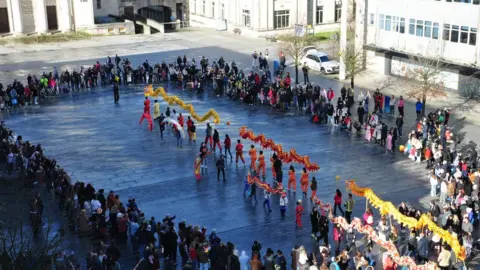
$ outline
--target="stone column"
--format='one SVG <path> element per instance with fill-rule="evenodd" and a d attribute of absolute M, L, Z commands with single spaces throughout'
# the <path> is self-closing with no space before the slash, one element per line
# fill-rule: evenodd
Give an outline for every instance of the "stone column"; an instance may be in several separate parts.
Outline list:
<path fill-rule="evenodd" d="M 340 38 L 340 48 L 341 54 L 340 61 L 339 80 L 345 80 L 346 78 L 346 69 L 343 55 L 347 48 L 347 32 L 348 26 L 347 28 L 348 6 L 348 0 L 341 0 L 341 6 L 342 4 L 341 11 L 341 17 Z"/>
<path fill-rule="evenodd" d="M 20 34 L 23 32 L 22 15 L 21 8 L 19 2 L 15 0 L 7 0 L 7 7 L 9 15 L 9 20 L 10 32 L 14 33 L 15 34 Z"/>
<path fill-rule="evenodd" d="M 34 1 L 33 6 L 34 10 L 35 28 L 35 32 L 40 33 L 44 33 L 48 31 L 47 22 L 46 9 L 44 0 L 32 0 Z"/>
<path fill-rule="evenodd" d="M 67 32 L 70 31 L 71 27 L 70 7 L 70 5 L 69 0 L 58 0 L 56 1 L 57 9 L 58 29 L 63 32 Z"/>

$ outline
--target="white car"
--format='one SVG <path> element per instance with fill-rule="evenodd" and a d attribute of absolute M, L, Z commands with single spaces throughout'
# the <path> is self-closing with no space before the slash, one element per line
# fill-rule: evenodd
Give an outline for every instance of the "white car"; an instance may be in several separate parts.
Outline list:
<path fill-rule="evenodd" d="M 302 64 L 306 63 L 309 68 L 315 70 L 319 71 L 323 74 L 327 74 L 338 73 L 340 65 L 338 61 L 332 60 L 329 59 L 327 54 L 325 53 L 312 50 L 311 50 L 307 52 L 307 54 L 302 58 L 301 62 Z"/>

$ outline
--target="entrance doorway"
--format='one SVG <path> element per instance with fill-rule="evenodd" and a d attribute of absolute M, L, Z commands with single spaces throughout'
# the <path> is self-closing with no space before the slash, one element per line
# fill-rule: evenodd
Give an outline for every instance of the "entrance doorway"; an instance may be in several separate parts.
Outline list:
<path fill-rule="evenodd" d="M 8 14 L 8 9 L 6 8 L 0 8 L 0 33 L 9 33 L 10 31 L 9 21 Z"/>
<path fill-rule="evenodd" d="M 176 6 L 176 20 L 184 21 L 183 14 L 183 3 L 177 3 Z"/>
<path fill-rule="evenodd" d="M 46 5 L 48 30 L 52 31 L 53 30 L 58 30 L 58 26 L 57 13 L 56 6 L 47 6 Z"/>

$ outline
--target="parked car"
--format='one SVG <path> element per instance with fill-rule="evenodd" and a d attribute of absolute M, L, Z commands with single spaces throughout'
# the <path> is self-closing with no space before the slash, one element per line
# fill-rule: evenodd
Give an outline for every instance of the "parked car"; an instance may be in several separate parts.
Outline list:
<path fill-rule="evenodd" d="M 317 48 L 314 46 L 307 46 L 303 48 L 301 55 L 302 57 L 306 55 L 308 52 L 313 51 L 317 51 Z"/>
<path fill-rule="evenodd" d="M 323 74 L 327 74 L 338 73 L 340 65 L 338 61 L 334 60 L 331 60 L 326 53 L 317 51 L 315 50 L 311 50 L 307 52 L 307 53 L 302 59 L 302 60 L 301 64 L 306 63 L 309 68 L 315 70 L 319 71 Z"/>

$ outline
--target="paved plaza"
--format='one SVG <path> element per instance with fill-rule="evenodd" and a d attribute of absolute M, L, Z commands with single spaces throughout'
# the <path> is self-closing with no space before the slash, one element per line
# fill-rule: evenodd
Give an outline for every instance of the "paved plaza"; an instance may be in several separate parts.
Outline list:
<path fill-rule="evenodd" d="M 133 196 L 149 219 L 152 215 L 158 219 L 167 214 L 176 214 L 179 220 L 186 219 L 189 224 L 205 225 L 210 229 L 216 228 L 222 240 L 234 242 L 240 250 L 249 250 L 254 239 L 260 241 L 265 248 L 281 249 L 287 254 L 295 244 L 302 244 L 311 249 L 315 243 L 311 240 L 309 213 L 312 208 L 308 199 L 304 201 L 306 212 L 303 217 L 305 229 L 295 230 L 294 221 L 295 200 L 300 199 L 301 192 L 289 193 L 290 204 L 285 219 L 281 219 L 278 204 L 278 197 L 273 197 L 272 214 L 262 208 L 263 197 L 259 190 L 257 196 L 258 204 L 243 197 L 243 186 L 248 169 L 228 161 L 226 171 L 227 182 L 216 180 L 215 161 L 219 154 L 208 156 L 208 173 L 197 183 L 193 174 L 194 157 L 199 151 L 200 141 L 193 145 L 184 140 L 183 148 L 176 148 L 176 140 L 170 133 L 162 141 L 157 125 L 151 133 L 145 123 L 138 125 L 143 109 L 143 86 L 121 87 L 120 105 L 114 105 L 111 88 L 99 88 L 58 98 L 43 105 L 20 108 L 2 116 L 8 125 L 27 140 L 42 144 L 48 156 L 53 157 L 74 179 L 94 184 L 97 189 L 114 190 L 124 201 Z M 222 122 L 215 126 L 223 140 L 225 134 L 229 134 L 234 142 L 238 137 L 238 129 L 245 124 L 257 134 L 262 133 L 287 149 L 295 148 L 300 155 L 307 155 L 322 168 L 313 174 L 319 182 L 317 197 L 332 204 L 335 188 L 346 190 L 343 181 L 334 181 L 337 174 L 342 180 L 355 178 L 360 186 L 370 187 L 383 199 L 398 203 L 405 200 L 418 207 L 418 200 L 428 193 L 427 172 L 422 164 L 415 164 L 399 154 L 386 153 L 383 148 L 365 143 L 363 136 L 339 131 L 333 132 L 326 127 L 311 124 L 306 117 L 294 112 L 285 114 L 274 111 L 268 106 L 249 106 L 207 93 L 196 95 L 173 87 L 165 86 L 170 95 L 175 95 L 192 104 L 200 115 L 212 108 L 219 112 Z M 218 38 L 226 44 L 207 46 L 208 36 L 193 40 L 188 32 L 187 37 L 161 41 L 156 48 L 155 41 L 144 43 L 149 52 L 140 54 L 142 47 L 138 42 L 108 49 L 109 54 L 127 55 L 133 63 L 139 64 L 147 58 L 151 64 L 162 61 L 171 62 L 180 54 L 198 59 L 203 55 L 211 59 L 223 55 L 228 62 L 234 59 L 241 68 L 249 66 L 251 50 L 263 51 L 268 47 L 273 51 L 272 43 L 261 41 L 254 44 L 246 38 L 234 43 L 223 36 Z M 22 77 L 29 73 L 38 74 L 40 70 L 52 67 L 54 62 L 58 67 L 77 67 L 93 63 L 97 60 L 105 61 L 104 49 L 105 48 L 65 49 L 55 58 L 56 52 L 17 54 L 18 58 L 15 62 L 15 53 L 3 58 L 0 67 L 0 79 L 4 81 Z M 313 75 L 311 80 L 325 87 L 333 87 L 338 92 L 341 86 L 338 82 Z M 353 215 L 360 216 L 365 209 L 365 200 L 358 198 Z M 414 111 L 406 109 L 405 133 L 413 122 Z M 203 140 L 205 133 L 205 123 L 196 125 L 198 141 Z M 159 98 L 162 113 L 168 105 Z M 390 126 L 394 118 L 384 117 Z M 457 122 L 456 130 L 461 130 L 463 123 Z M 170 106 L 178 112 L 185 113 L 179 107 Z M 285 183 L 288 167 L 285 163 L 284 176 Z M 301 168 L 297 163 L 296 168 L 298 179 Z M 246 149 L 251 143 L 243 140 Z"/>

